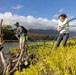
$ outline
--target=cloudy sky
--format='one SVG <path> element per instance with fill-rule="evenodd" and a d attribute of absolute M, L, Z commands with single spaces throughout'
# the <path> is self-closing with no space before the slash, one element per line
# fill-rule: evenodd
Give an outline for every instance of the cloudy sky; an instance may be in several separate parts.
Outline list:
<path fill-rule="evenodd" d="M 14 27 L 13 23 L 14 24 L 17 20 L 20 24 L 21 25 L 25 26 L 27 29 L 33 28 L 31 29 L 56 29 L 57 25 L 57 22 L 58 18 L 57 20 L 58 15 L 62 14 L 63 13 L 64 13 L 68 15 L 68 19 L 73 19 L 71 18 L 76 17 L 76 9 L 75 11 L 76 7 L 76 1 L 74 0 L 0 0 L 0 19 L 1 19 L 5 20 L 3 22 L 4 25 L 12 25 Z M 72 22 L 70 23 L 75 25 L 76 24 L 75 19 L 74 22 Z M 71 28 L 71 30 L 76 30 L 75 26 L 74 28 Z"/>

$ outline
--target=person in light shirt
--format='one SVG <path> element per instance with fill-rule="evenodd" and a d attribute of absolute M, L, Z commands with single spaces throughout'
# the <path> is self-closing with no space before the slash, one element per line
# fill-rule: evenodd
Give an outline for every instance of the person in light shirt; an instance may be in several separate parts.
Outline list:
<path fill-rule="evenodd" d="M 69 24 L 67 22 L 69 21 L 67 20 L 67 15 L 66 14 L 61 14 L 61 15 L 59 15 L 59 17 L 58 17 L 59 20 L 58 20 L 58 27 L 57 27 L 57 31 L 59 31 L 59 34 L 57 39 L 56 47 L 59 47 L 59 45 L 60 45 L 61 41 L 63 41 L 62 43 L 65 48 L 67 41 L 69 37 Z M 66 23 L 67 23 L 67 24 Z M 65 25 L 66 24 L 66 25 Z"/>

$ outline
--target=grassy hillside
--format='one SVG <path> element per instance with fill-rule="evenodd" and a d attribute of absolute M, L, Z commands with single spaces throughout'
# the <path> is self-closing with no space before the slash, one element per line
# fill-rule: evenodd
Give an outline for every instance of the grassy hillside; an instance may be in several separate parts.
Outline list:
<path fill-rule="evenodd" d="M 38 43 L 39 44 L 33 45 L 29 45 L 29 50 L 27 51 L 32 52 L 35 54 L 35 58 L 32 60 L 30 60 L 31 65 L 27 68 L 25 68 L 27 69 L 23 68 L 22 72 L 19 72 L 18 70 L 13 74 L 16 75 L 76 75 L 76 39 L 70 39 L 69 41 L 68 39 L 67 47 L 64 48 L 62 45 L 62 43 L 59 48 L 55 49 L 57 48 L 53 48 L 51 51 L 51 48 L 50 48 L 52 44 L 52 42 L 46 42 L 43 44 L 42 45 Z"/>

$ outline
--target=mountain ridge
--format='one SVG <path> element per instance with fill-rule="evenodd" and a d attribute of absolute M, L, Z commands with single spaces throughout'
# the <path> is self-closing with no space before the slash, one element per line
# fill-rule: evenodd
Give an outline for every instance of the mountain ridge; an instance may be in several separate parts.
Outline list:
<path fill-rule="evenodd" d="M 32 33 L 37 34 L 43 34 L 52 35 L 56 36 L 58 33 L 58 31 L 53 29 L 45 29 L 47 30 L 41 29 L 32 29 L 28 30 Z M 70 31 L 70 32 L 69 36 L 72 37 L 76 36 L 76 32 L 74 31 Z"/>

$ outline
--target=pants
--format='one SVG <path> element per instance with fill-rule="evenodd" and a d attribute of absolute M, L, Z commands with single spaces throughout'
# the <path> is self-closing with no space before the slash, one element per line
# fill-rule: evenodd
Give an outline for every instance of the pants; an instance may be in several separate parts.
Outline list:
<path fill-rule="evenodd" d="M 66 44 L 66 43 L 69 37 L 69 33 L 62 33 L 61 35 L 60 33 L 57 39 L 56 47 L 59 47 L 61 41 L 63 40 L 63 45 L 65 48 Z"/>
<path fill-rule="evenodd" d="M 20 49 L 23 49 L 21 48 L 25 49 L 25 45 L 27 44 L 26 41 L 25 36 L 21 36 L 19 40 L 20 44 Z"/>

